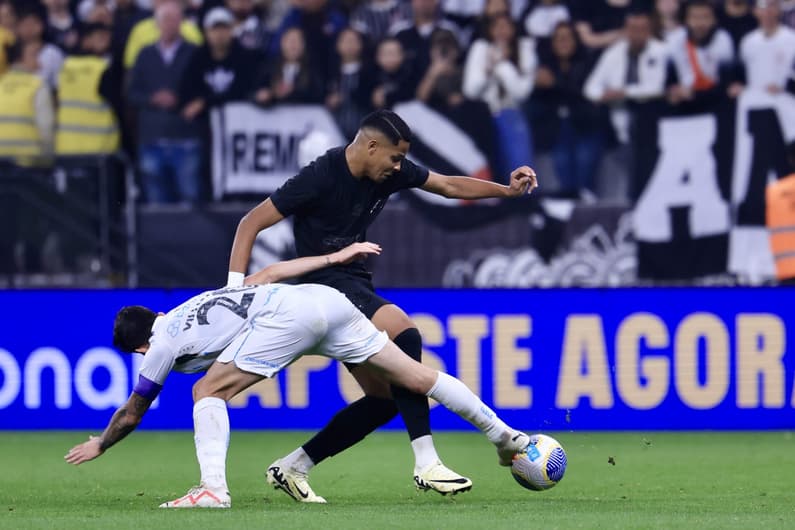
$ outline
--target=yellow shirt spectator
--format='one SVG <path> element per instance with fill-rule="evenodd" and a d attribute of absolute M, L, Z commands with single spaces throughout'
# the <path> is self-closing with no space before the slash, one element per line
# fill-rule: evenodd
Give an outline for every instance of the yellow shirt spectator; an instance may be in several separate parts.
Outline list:
<path fill-rule="evenodd" d="M 0 27 L 0 75 L 6 71 L 8 67 L 8 60 L 6 52 L 6 47 L 13 45 L 15 41 L 15 38 L 12 32 L 3 27 Z"/>
<path fill-rule="evenodd" d="M 137 24 L 133 28 L 128 39 L 124 54 L 124 66 L 129 69 L 133 66 L 142 48 L 157 42 L 160 36 L 160 31 L 157 25 L 154 16 L 141 21 Z M 182 21 L 180 28 L 180 35 L 184 40 L 196 45 L 201 45 L 203 41 L 201 32 L 195 24 L 189 21 Z"/>

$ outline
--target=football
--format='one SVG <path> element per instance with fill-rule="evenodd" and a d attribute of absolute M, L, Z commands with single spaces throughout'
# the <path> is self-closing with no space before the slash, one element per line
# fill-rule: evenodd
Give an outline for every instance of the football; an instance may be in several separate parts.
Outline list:
<path fill-rule="evenodd" d="M 559 442 L 552 437 L 541 434 L 530 435 L 530 442 L 526 448 L 514 455 L 511 470 L 512 477 L 523 487 L 535 491 L 547 490 L 553 487 L 563 478 L 567 465 L 567 459 L 566 454 Z"/>

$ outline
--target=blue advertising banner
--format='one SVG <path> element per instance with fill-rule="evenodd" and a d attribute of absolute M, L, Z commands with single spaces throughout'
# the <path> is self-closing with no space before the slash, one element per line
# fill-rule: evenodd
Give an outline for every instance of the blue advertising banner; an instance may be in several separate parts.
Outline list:
<path fill-rule="evenodd" d="M 795 355 L 787 345 L 795 343 L 795 305 L 791 288 L 692 288 L 636 289 L 460 290 L 394 290 L 381 293 L 402 307 L 416 322 L 424 338 L 424 362 L 461 378 L 511 425 L 528 430 L 677 429 L 795 429 Z M 126 400 L 136 378 L 141 356 L 118 354 L 111 346 L 112 319 L 121 305 L 140 304 L 166 311 L 193 295 L 195 291 L 0 291 L 0 429 L 101 429 L 116 407 Z M 229 403 L 233 429 L 317 429 L 345 404 L 362 394 L 344 367 L 324 357 L 306 357 L 272 380 L 258 384 Z M 140 427 L 152 429 L 192 429 L 191 385 L 199 377 L 173 373 Z M 432 417 L 434 430 L 470 428 L 465 422 L 437 406 Z"/>

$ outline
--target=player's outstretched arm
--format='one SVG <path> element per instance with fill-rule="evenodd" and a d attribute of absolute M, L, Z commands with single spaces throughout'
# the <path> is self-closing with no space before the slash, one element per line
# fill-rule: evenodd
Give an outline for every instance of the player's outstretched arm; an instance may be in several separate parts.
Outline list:
<path fill-rule="evenodd" d="M 304 257 L 272 264 L 257 272 L 245 278 L 245 285 L 274 283 L 299 276 L 316 270 L 335 265 L 347 264 L 372 254 L 379 255 L 382 247 L 374 243 L 366 242 L 352 244 L 338 251 L 327 255 Z"/>
<path fill-rule="evenodd" d="M 104 432 L 98 437 L 91 436 L 89 440 L 72 448 L 65 457 L 67 463 L 77 465 L 97 458 L 113 445 L 124 438 L 135 429 L 150 406 L 152 401 L 138 394 L 133 392 L 126 403 L 115 412 Z"/>
<path fill-rule="evenodd" d="M 475 178 L 455 176 L 445 176 L 431 171 L 422 189 L 449 198 L 468 199 L 499 198 L 516 197 L 530 192 L 538 186 L 536 174 L 533 169 L 527 166 L 521 166 L 511 173 L 510 182 L 508 186 Z"/>
<path fill-rule="evenodd" d="M 253 246 L 258 233 L 282 220 L 284 217 L 278 210 L 270 199 L 266 199 L 246 214 L 239 222 L 233 242 L 229 266 L 230 276 L 229 281 L 230 285 L 238 285 L 243 282 L 243 277 L 247 268 Z M 237 278 L 236 282 L 233 277 Z"/>

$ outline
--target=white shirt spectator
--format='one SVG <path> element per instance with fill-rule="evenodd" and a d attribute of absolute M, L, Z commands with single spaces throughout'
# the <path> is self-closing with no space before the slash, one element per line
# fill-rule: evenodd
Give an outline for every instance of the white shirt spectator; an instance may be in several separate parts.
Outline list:
<path fill-rule="evenodd" d="M 561 4 L 539 4 L 530 10 L 524 20 L 524 27 L 527 34 L 532 37 L 537 38 L 547 38 L 551 36 L 555 28 L 559 23 L 570 20 L 570 14 L 566 6 Z"/>
<path fill-rule="evenodd" d="M 627 99 L 642 100 L 660 97 L 664 94 L 666 71 L 666 65 L 668 57 L 666 47 L 661 41 L 652 38 L 638 57 L 638 69 L 637 82 L 628 84 L 627 80 L 629 64 L 629 49 L 627 40 L 622 39 L 609 47 L 601 56 L 594 70 L 587 80 L 584 91 L 587 98 L 595 102 L 600 101 L 606 90 L 623 90 Z"/>
<path fill-rule="evenodd" d="M 734 48 L 730 35 L 724 29 L 718 29 L 713 35 L 709 42 L 702 46 L 697 46 L 694 51 L 696 60 L 701 71 L 705 76 L 717 83 L 721 66 L 731 63 L 734 59 Z M 680 28 L 672 33 L 667 39 L 668 51 L 675 68 L 680 85 L 692 89 L 695 83 L 696 76 L 688 49 L 688 35 L 685 28 Z"/>
<path fill-rule="evenodd" d="M 774 34 L 767 38 L 760 28 L 745 36 L 741 42 L 739 54 L 746 71 L 746 86 L 751 89 L 759 89 L 763 90 L 772 85 L 784 89 L 788 80 L 792 66 L 795 61 L 795 31 L 781 24 Z"/>
<path fill-rule="evenodd" d="M 533 39 L 521 38 L 518 43 L 518 66 L 512 62 L 500 57 L 500 51 L 488 41 L 479 38 L 472 44 L 465 65 L 463 79 L 463 92 L 466 97 L 484 101 L 488 104 L 492 112 L 497 113 L 504 108 L 517 108 L 530 94 L 533 88 L 537 59 Z"/>
<path fill-rule="evenodd" d="M 657 39 L 650 39 L 637 59 L 637 78 L 635 82 L 627 82 L 630 64 L 629 47 L 627 39 L 621 39 L 609 47 L 601 56 L 595 68 L 586 82 L 584 89 L 585 96 L 592 101 L 599 103 L 607 90 L 623 90 L 625 99 L 639 102 L 664 96 L 667 63 L 668 57 L 666 45 Z M 615 105 L 611 110 L 611 120 L 621 143 L 627 143 L 629 139 L 629 117 L 625 108 Z"/>

